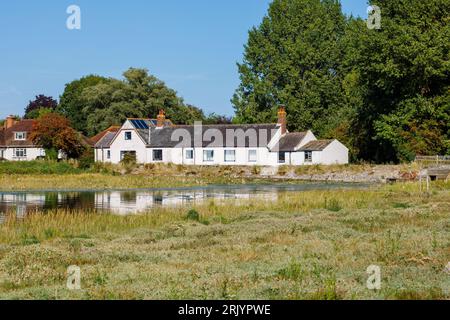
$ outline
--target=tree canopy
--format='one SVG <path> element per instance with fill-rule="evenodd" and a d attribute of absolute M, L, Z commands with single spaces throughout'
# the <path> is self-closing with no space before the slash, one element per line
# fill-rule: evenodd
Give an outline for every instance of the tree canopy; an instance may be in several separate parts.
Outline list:
<path fill-rule="evenodd" d="M 281 104 L 286 105 L 290 130 L 301 130 L 312 129 L 319 136 L 325 138 L 339 138 L 351 148 L 353 159 L 361 159 L 381 162 L 409 160 L 416 154 L 443 154 L 449 152 L 450 119 L 449 76 L 450 2 L 446 0 L 401 0 L 397 1 L 379 0 L 370 3 L 381 7 L 382 27 L 378 30 L 369 30 L 363 20 L 344 16 L 338 0 L 274 0 L 260 26 L 250 30 L 248 43 L 245 47 L 244 61 L 238 65 L 241 83 L 232 100 L 236 111 L 236 122 L 266 122 L 275 120 L 277 107 Z"/>
<path fill-rule="evenodd" d="M 79 133 L 72 128 L 68 119 L 56 113 L 46 113 L 37 119 L 33 127 L 33 131 L 31 134 L 30 139 L 35 143 L 42 146 L 49 154 L 57 152 L 61 150 L 70 158 L 77 158 L 84 153 L 86 148 Z"/>
<path fill-rule="evenodd" d="M 411 160 L 417 154 L 429 155 L 444 154 L 450 152 L 450 62 L 449 58 L 450 46 L 450 2 L 445 0 L 408 0 L 396 1 L 379 0 L 371 2 L 382 9 L 382 28 L 378 30 L 360 29 L 361 45 L 359 54 L 351 57 L 356 70 L 359 74 L 359 86 L 363 89 L 363 103 L 358 107 L 354 125 L 361 157 L 378 161 L 389 160 Z"/>
<path fill-rule="evenodd" d="M 146 69 L 131 68 L 123 74 L 124 78 L 121 80 L 112 78 L 108 79 L 96 76 L 89 76 L 73 82 L 67 85 L 65 91 L 61 97 L 61 101 L 58 111 L 68 117 L 75 124 L 75 128 L 89 135 L 94 135 L 112 125 L 120 125 L 128 118 L 134 117 L 139 118 L 156 117 L 160 109 L 164 109 L 168 118 L 178 124 L 186 124 L 197 120 L 201 120 L 205 117 L 201 109 L 184 103 L 174 90 L 167 87 L 161 80 L 150 74 Z"/>
<path fill-rule="evenodd" d="M 23 116 L 27 119 L 34 119 L 38 117 L 40 109 L 47 109 L 51 111 L 53 111 L 57 108 L 58 104 L 56 100 L 49 96 L 46 96 L 41 94 L 41 95 L 36 96 L 34 100 L 29 102 L 28 106 L 25 109 L 25 116 Z"/>
<path fill-rule="evenodd" d="M 87 122 L 87 115 L 84 111 L 83 89 L 100 84 L 108 83 L 109 79 L 95 75 L 89 75 L 80 79 L 78 79 L 66 84 L 64 92 L 60 97 L 60 102 L 57 108 L 57 112 L 65 116 L 73 124 L 73 128 L 83 133 L 87 134 L 86 126 Z"/>

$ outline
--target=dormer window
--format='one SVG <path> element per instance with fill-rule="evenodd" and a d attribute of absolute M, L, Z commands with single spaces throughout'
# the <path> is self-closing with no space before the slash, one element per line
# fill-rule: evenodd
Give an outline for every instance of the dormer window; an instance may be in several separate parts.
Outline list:
<path fill-rule="evenodd" d="M 27 138 L 27 133 L 25 132 L 15 132 L 15 140 L 18 141 L 25 141 Z"/>

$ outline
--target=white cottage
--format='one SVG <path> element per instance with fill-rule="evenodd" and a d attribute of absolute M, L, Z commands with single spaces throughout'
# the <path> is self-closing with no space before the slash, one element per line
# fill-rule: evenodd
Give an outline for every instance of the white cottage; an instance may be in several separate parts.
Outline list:
<path fill-rule="evenodd" d="M 127 154 L 133 155 L 138 163 L 170 163 L 184 165 L 250 165 L 269 166 L 292 165 L 327 164 L 348 164 L 348 150 L 343 144 L 336 140 L 318 140 L 311 131 L 296 133 L 287 132 L 286 113 L 285 109 L 281 108 L 278 113 L 278 124 L 217 125 L 203 125 L 199 123 L 190 126 L 186 125 L 178 126 L 165 119 L 164 111 L 160 112 L 157 119 L 127 119 L 121 128 L 115 131 L 111 130 L 103 132 L 95 145 L 95 153 L 96 161 L 103 162 L 120 163 Z"/>
<path fill-rule="evenodd" d="M 33 129 L 34 120 L 23 120 L 17 121 L 13 116 L 9 116 L 6 120 L 3 128 L 0 128 L 0 159 L 12 161 L 30 161 L 45 156 L 45 150 L 39 146 L 35 145 L 30 139 L 30 135 Z"/>

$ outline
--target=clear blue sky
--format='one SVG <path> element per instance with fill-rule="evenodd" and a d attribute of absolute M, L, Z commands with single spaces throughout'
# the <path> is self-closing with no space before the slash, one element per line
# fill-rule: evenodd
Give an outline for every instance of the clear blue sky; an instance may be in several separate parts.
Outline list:
<path fill-rule="evenodd" d="M 36 1 L 16 0 L 2 1 L 0 12 L 0 119 L 11 114 L 22 114 L 26 104 L 38 94 L 44 94 L 59 98 L 66 83 L 91 73 L 109 77 L 121 77 L 122 72 L 131 67 L 144 67 L 178 92 L 187 102 L 203 108 L 207 112 L 233 115 L 230 99 L 239 82 L 236 62 L 242 61 L 243 47 L 247 40 L 248 29 L 259 23 L 267 11 L 270 0 L 127 0 L 71 0 L 44 0 Z M 66 27 L 67 7 L 72 4 L 79 5 L 82 13 L 82 29 L 70 31 Z M 344 12 L 365 18 L 367 5 L 365 0 L 342 0 Z"/>

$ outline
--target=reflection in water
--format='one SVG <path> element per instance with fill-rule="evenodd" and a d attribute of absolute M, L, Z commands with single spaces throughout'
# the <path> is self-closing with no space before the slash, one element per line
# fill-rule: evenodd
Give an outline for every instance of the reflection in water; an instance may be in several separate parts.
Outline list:
<path fill-rule="evenodd" d="M 15 212 L 18 218 L 23 218 L 28 213 L 38 211 L 46 211 L 58 208 L 70 210 L 77 210 L 82 209 L 88 211 L 110 212 L 123 215 L 144 212 L 154 207 L 179 207 L 201 202 L 209 199 L 222 200 L 228 199 L 245 200 L 255 198 L 260 198 L 266 200 L 276 200 L 280 192 L 300 191 L 320 189 L 364 188 L 368 185 L 328 184 L 273 185 L 214 186 L 206 187 L 152 190 L 103 191 L 63 192 L 36 192 L 0 193 L 0 223 L 4 220 L 5 212 Z"/>

